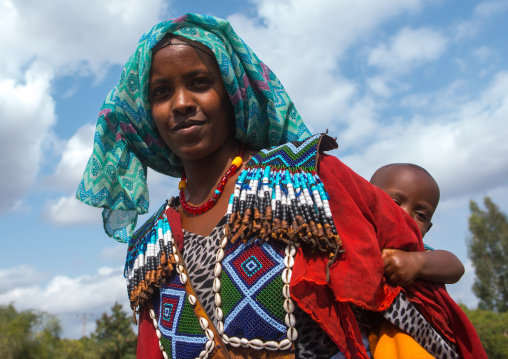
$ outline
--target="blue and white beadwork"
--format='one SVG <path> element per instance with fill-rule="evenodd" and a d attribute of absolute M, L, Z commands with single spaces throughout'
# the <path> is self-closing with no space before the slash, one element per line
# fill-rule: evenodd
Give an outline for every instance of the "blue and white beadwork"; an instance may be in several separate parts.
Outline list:
<path fill-rule="evenodd" d="M 217 320 L 217 329 L 224 342 L 235 347 L 249 347 L 253 349 L 286 350 L 290 348 L 298 336 L 293 313 L 295 306 L 290 296 L 289 286 L 296 248 L 293 244 L 287 244 L 254 241 L 247 243 L 230 243 L 225 235 L 217 252 L 213 286 L 215 293 L 215 313 Z M 272 287 L 280 292 L 272 295 L 268 294 Z M 258 300 L 262 296 L 267 303 Z M 226 290 L 226 297 L 221 298 Z M 227 287 L 223 284 L 227 279 Z"/>

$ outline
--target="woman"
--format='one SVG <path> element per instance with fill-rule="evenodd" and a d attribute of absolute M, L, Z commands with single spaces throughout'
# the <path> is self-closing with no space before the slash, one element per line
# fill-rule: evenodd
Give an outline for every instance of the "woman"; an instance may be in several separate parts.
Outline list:
<path fill-rule="evenodd" d="M 118 84 L 107 97 L 98 120 L 94 149 L 76 196 L 85 203 L 102 208 L 106 233 L 129 244 L 125 273 L 132 308 L 139 311 L 138 357 L 362 357 L 369 357 L 368 331 L 380 320 L 388 320 L 410 334 L 422 349 L 441 357 L 482 357 L 482 348 L 469 322 L 441 286 L 416 284 L 403 294 L 401 288 L 389 286 L 383 277 L 382 248 L 423 249 L 417 226 L 387 197 L 334 158 L 320 153 L 336 147 L 335 141 L 326 135 L 312 137 L 277 78 L 256 56 L 223 19 L 190 14 L 155 26 L 141 38 L 138 48 L 125 67 Z M 147 166 L 170 176 L 180 177 L 180 197 L 169 201 L 132 235 L 138 213 L 148 212 Z M 404 305 L 404 315 L 396 309 Z"/>

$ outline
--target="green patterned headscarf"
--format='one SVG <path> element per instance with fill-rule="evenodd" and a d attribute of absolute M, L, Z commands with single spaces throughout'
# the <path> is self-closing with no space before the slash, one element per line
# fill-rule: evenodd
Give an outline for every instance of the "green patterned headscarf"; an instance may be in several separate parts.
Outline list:
<path fill-rule="evenodd" d="M 108 95 L 100 111 L 95 134 L 93 152 L 89 160 L 77 192 L 77 198 L 88 205 L 104 208 L 103 216 L 106 233 L 122 242 L 128 241 L 136 224 L 138 214 L 148 213 L 149 200 L 147 182 L 147 166 L 168 176 L 180 177 L 183 169 L 180 159 L 167 146 L 160 136 L 152 120 L 148 95 L 149 75 L 152 57 L 152 49 L 166 34 L 171 33 L 199 42 L 211 49 L 217 60 L 224 84 L 234 108 L 236 123 L 236 138 L 254 149 L 260 149 L 307 137 L 310 133 L 279 80 L 271 71 L 236 34 L 227 21 L 209 16 L 187 14 L 178 18 L 158 24 L 141 37 L 136 51 L 125 65 L 119 82 Z"/>

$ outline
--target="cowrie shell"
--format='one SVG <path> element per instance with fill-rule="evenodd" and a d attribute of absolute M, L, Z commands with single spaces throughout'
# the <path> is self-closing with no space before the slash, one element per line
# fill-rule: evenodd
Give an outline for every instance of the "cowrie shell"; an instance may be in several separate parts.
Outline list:
<path fill-rule="evenodd" d="M 221 335 L 225 334 L 224 333 L 224 325 L 222 321 L 218 321 L 217 328 L 218 333 Z"/>
<path fill-rule="evenodd" d="M 264 343 L 259 339 L 253 339 L 249 341 L 249 346 L 254 349 L 259 350 L 264 348 Z"/>
<path fill-rule="evenodd" d="M 217 278 L 215 278 L 213 282 L 213 288 L 215 292 L 219 292 L 221 288 L 221 283 L 219 279 Z"/>
<path fill-rule="evenodd" d="M 215 305 L 218 307 L 220 307 L 222 302 L 220 293 L 215 293 L 215 299 L 214 297 L 215 303 Z"/>
<path fill-rule="evenodd" d="M 290 327 L 287 332 L 287 338 L 293 342 L 298 338 L 298 333 L 295 327 Z"/>
<path fill-rule="evenodd" d="M 221 248 L 220 248 L 217 253 L 216 257 L 216 261 L 219 262 L 221 262 L 224 257 L 224 250 Z"/>
<path fill-rule="evenodd" d="M 264 343 L 265 348 L 269 350 L 274 351 L 279 349 L 279 344 L 277 342 L 273 341 L 268 341 Z"/>
<path fill-rule="evenodd" d="M 199 319 L 200 323 L 200 324 L 203 330 L 209 329 L 208 328 L 209 324 L 207 320 L 204 318 L 202 317 Z"/>
<path fill-rule="evenodd" d="M 215 277 L 219 277 L 222 271 L 222 267 L 220 263 L 216 263 L 215 267 L 214 272 Z"/>
<path fill-rule="evenodd" d="M 223 317 L 223 312 L 221 308 L 216 308 L 216 314 L 217 320 L 222 321 Z"/>
<path fill-rule="evenodd" d="M 180 280 L 182 284 L 186 284 L 187 282 L 187 277 L 185 273 L 180 273 Z"/>
<path fill-rule="evenodd" d="M 245 348 L 248 348 L 249 346 L 249 340 L 245 338 L 241 338 L 240 341 L 240 345 Z"/>
<path fill-rule="evenodd" d="M 240 339 L 236 337 L 232 337 L 230 338 L 229 339 L 229 344 L 235 347 L 240 347 Z"/>
<path fill-rule="evenodd" d="M 287 268 L 292 268 L 294 264 L 294 258 L 291 256 L 286 256 L 284 260 L 284 263 Z"/>
<path fill-rule="evenodd" d="M 289 313 L 293 313 L 294 309 L 294 304 L 292 300 L 290 299 L 286 299 L 284 302 L 284 307 L 285 311 Z"/>
<path fill-rule="evenodd" d="M 196 298 L 195 296 L 191 294 L 191 295 L 188 296 L 189 303 L 194 306 L 196 303 Z"/>
<path fill-rule="evenodd" d="M 290 288 L 289 284 L 285 284 L 283 287 L 283 294 L 285 298 L 290 298 Z"/>
<path fill-rule="evenodd" d="M 214 338 L 214 334 L 212 330 L 208 329 L 206 329 L 205 333 L 208 338 L 208 339 L 213 340 Z"/>
<path fill-rule="evenodd" d="M 288 339 L 283 339 L 279 344 L 279 349 L 282 350 L 286 350 L 290 348 L 292 344 L 292 342 Z"/>
<path fill-rule="evenodd" d="M 287 327 L 294 327 L 296 323 L 296 319 L 294 315 L 290 313 L 285 315 L 285 323 Z"/>
<path fill-rule="evenodd" d="M 214 343 L 212 340 L 208 340 L 210 341 L 207 341 L 205 347 L 207 352 L 210 352 L 213 347 Z"/>

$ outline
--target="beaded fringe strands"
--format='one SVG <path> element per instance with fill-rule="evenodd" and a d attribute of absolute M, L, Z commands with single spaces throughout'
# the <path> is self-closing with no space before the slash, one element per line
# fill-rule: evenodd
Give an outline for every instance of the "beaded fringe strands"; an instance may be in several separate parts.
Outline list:
<path fill-rule="evenodd" d="M 234 321 L 239 319 L 245 328 L 249 327 L 248 322 L 252 321 L 260 334 L 265 335 L 267 331 L 259 321 L 261 319 L 244 317 L 243 313 L 249 312 L 238 312 L 238 308 L 251 305 L 253 300 L 257 302 L 260 298 L 235 299 L 236 305 L 231 309 L 230 298 L 226 297 L 223 302 L 222 296 L 226 290 L 226 296 L 234 296 L 221 284 L 225 279 L 230 280 L 236 276 L 226 276 L 225 266 L 231 267 L 239 264 L 238 259 L 230 259 L 227 263 L 225 257 L 231 254 L 231 246 L 225 233 L 217 252 L 213 286 L 215 294 L 215 313 L 217 321 L 217 331 L 222 337 L 223 342 L 235 347 L 251 348 L 257 350 L 267 349 L 273 351 L 290 349 L 298 337 L 298 333 L 295 327 L 296 321 L 294 314 L 295 305 L 290 296 L 290 283 L 296 250 L 296 246 L 291 243 L 283 245 L 285 249 L 283 263 L 281 267 L 282 273 L 273 265 L 265 274 L 272 270 L 276 271 L 275 277 L 282 279 L 279 295 L 273 296 L 272 300 L 280 297 L 280 302 L 271 302 L 265 309 L 270 307 L 275 313 L 279 311 L 273 308 L 279 306 L 281 307 L 283 321 L 282 328 L 286 325 L 281 340 L 263 340 L 259 338 L 253 338 L 249 339 L 245 337 L 230 336 L 226 333 L 235 332 Z M 262 264 L 250 254 L 257 252 L 251 248 L 246 260 L 241 256 L 243 263 L 238 266 L 242 268 L 251 282 L 253 290 L 258 296 L 266 296 L 264 290 L 276 288 L 277 279 L 271 282 L 264 282 L 265 288 L 261 285 L 263 278 L 252 279 L 253 274 L 263 271 Z M 280 331 L 274 318 L 278 315 L 271 313 L 272 319 L 268 319 L 266 325 L 278 328 L 274 333 Z M 263 311 L 258 309 L 254 311 L 261 317 L 267 317 L 259 312 Z M 252 329 L 247 329 L 250 336 L 254 335 Z M 272 245 L 261 241 L 262 246 L 270 246 Z M 234 251 L 244 253 L 243 247 Z M 276 249 L 271 248 L 268 252 L 276 253 Z M 236 280 L 243 281 L 239 276 Z M 258 266 L 252 264 L 257 261 Z M 245 286 L 245 283 L 241 287 Z"/>
<path fill-rule="evenodd" d="M 196 215 L 202 214 L 212 208 L 216 204 L 222 193 L 229 178 L 234 175 L 238 168 L 242 165 L 243 159 L 242 159 L 244 152 L 244 147 L 245 146 L 241 145 L 238 155 L 234 158 L 230 167 L 224 176 L 222 177 L 217 186 L 217 188 L 212 196 L 207 202 L 200 206 L 192 206 L 187 203 L 185 198 L 186 180 L 185 174 L 183 175 L 181 180 L 179 184 L 180 196 L 180 202 L 185 211 L 191 214 Z"/>
<path fill-rule="evenodd" d="M 174 248 L 174 243 L 170 227 L 165 213 L 162 213 L 145 236 L 145 240 L 138 241 L 138 248 L 135 248 L 137 256 L 132 267 L 126 269 L 126 276 L 127 286 L 131 307 L 134 311 L 139 305 L 144 305 L 152 293 L 155 286 L 159 286 L 172 276 L 173 268 L 173 264 L 178 261 L 178 257 L 175 253 Z"/>
<path fill-rule="evenodd" d="M 334 224 L 329 204 L 329 197 L 316 171 L 307 171 L 300 169 L 291 171 L 286 168 L 274 168 L 268 165 L 260 165 L 247 168 L 240 175 L 235 184 L 235 189 L 230 199 L 227 214 L 228 218 L 227 233 L 229 240 L 234 243 L 239 239 L 245 241 L 253 237 L 258 237 L 266 241 L 274 239 L 298 245 L 302 243 L 310 244 L 313 249 L 329 252 L 329 267 L 333 263 L 338 253 L 342 252 L 340 239 Z"/>

